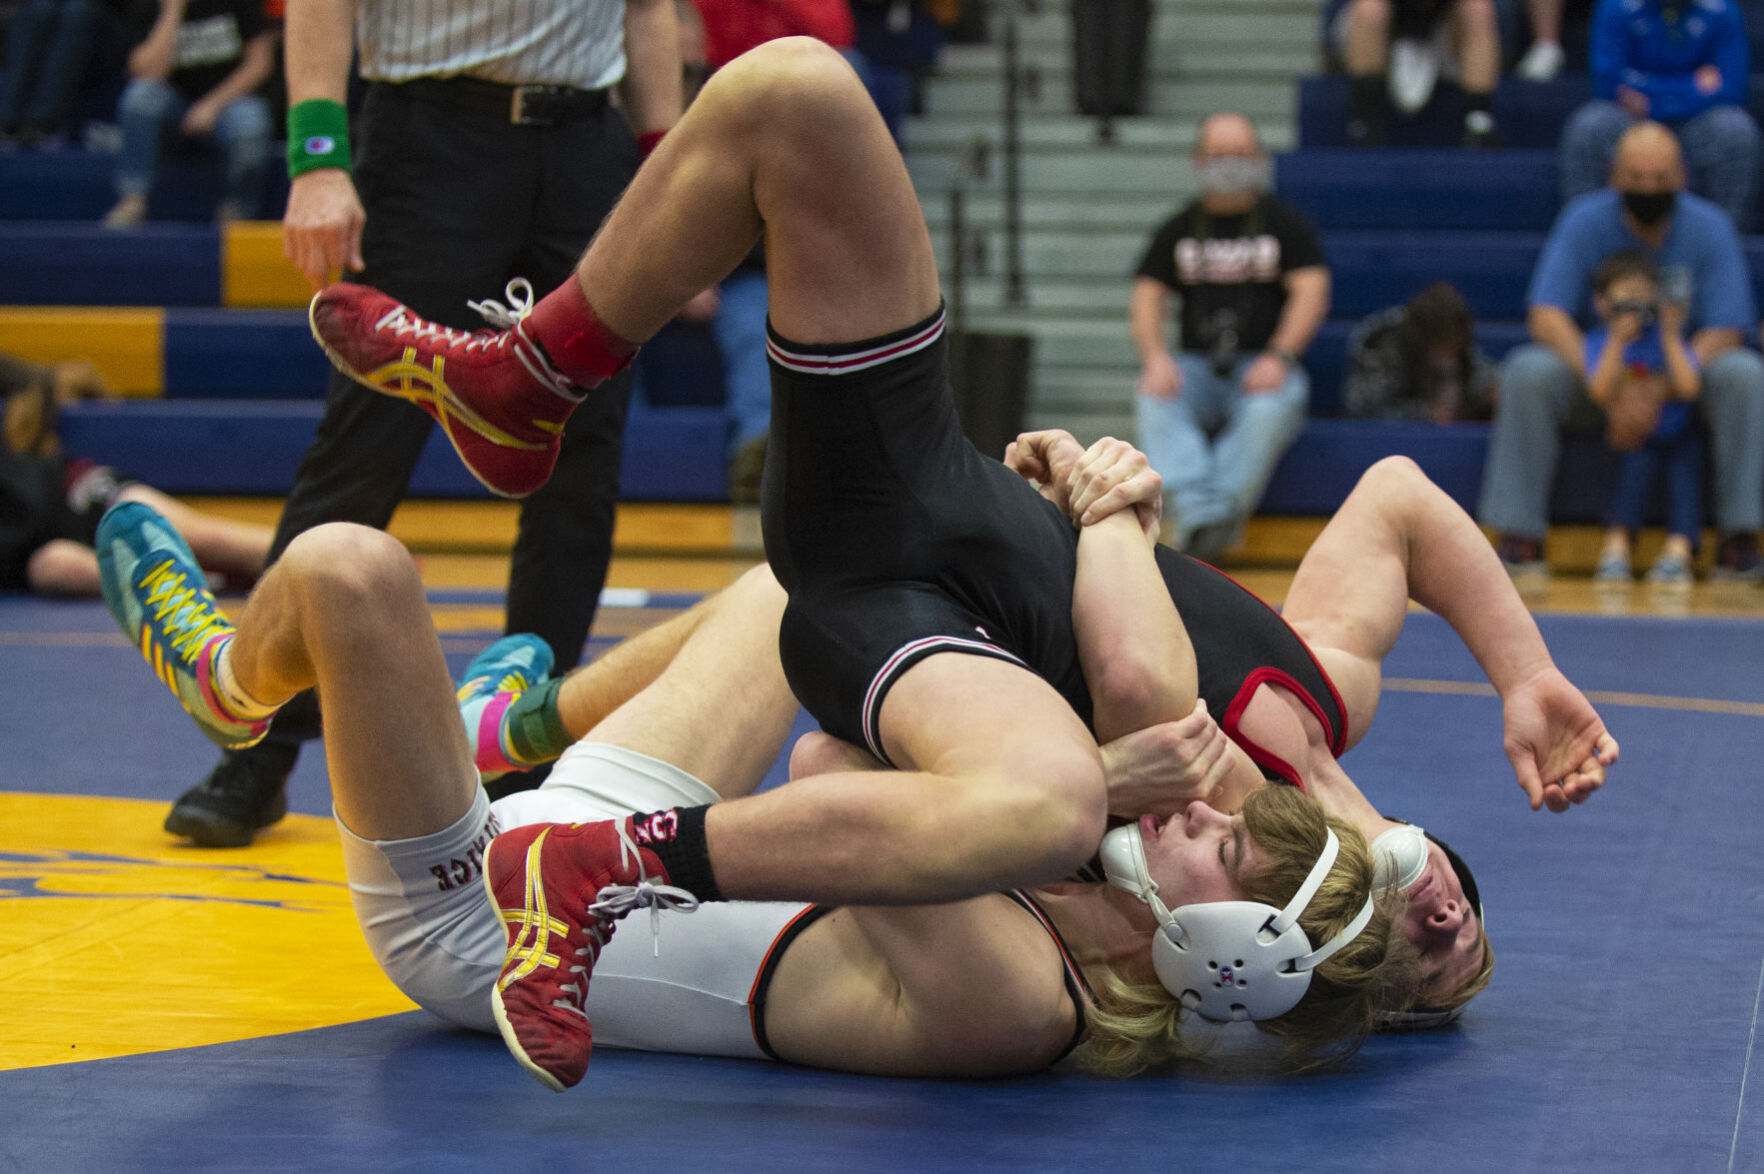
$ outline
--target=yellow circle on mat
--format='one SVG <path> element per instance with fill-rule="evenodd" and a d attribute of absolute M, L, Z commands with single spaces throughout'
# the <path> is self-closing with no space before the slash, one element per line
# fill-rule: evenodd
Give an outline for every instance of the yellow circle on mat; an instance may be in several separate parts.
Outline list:
<path fill-rule="evenodd" d="M 383 976 L 364 943 L 352 910 L 335 825 L 327 818 L 291 814 L 248 849 L 210 850 L 183 845 L 160 830 L 166 803 L 113 798 L 0 793 L 0 1005 L 0 1071 L 217 1043 L 344 1023 L 409 1010 L 413 1005 Z"/>

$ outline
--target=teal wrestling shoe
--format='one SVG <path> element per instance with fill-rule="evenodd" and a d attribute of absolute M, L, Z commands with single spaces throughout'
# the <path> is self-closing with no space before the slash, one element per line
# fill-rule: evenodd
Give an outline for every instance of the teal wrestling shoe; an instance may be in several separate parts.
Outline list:
<path fill-rule="evenodd" d="M 555 659 L 548 642 L 531 634 L 515 634 L 494 642 L 471 661 L 455 695 L 482 780 L 489 781 L 511 772 L 529 769 L 548 759 L 523 755 L 510 730 L 509 707 L 527 691 L 547 681 Z"/>
<path fill-rule="evenodd" d="M 269 728 L 270 715 L 245 719 L 230 711 L 217 693 L 213 676 L 218 657 L 236 630 L 218 610 L 202 571 L 182 538 L 154 509 L 137 502 L 125 502 L 109 509 L 101 520 L 95 539 L 104 599 L 117 623 L 207 737 L 227 749 L 244 748 L 261 740 Z"/>

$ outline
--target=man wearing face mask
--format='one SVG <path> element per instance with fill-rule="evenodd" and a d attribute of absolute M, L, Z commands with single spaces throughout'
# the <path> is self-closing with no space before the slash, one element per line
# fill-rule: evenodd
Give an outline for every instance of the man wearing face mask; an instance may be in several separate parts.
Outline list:
<path fill-rule="evenodd" d="M 1499 551 L 1511 574 L 1533 577 L 1548 573 L 1543 553 L 1547 502 L 1563 429 L 1603 431 L 1603 414 L 1587 396 L 1583 330 L 1592 312 L 1592 274 L 1603 259 L 1625 249 L 1639 250 L 1658 262 L 1664 297 L 1686 305 L 1686 332 L 1701 369 L 1700 404 L 1710 431 L 1715 484 L 1714 514 L 1720 537 L 1711 577 L 1759 581 L 1761 572 L 1756 533 L 1764 516 L 1764 360 L 1740 343 L 1757 318 L 1741 242 L 1730 218 L 1711 202 L 1686 192 L 1683 156 L 1671 131 L 1657 122 L 1641 122 L 1619 139 L 1609 187 L 1578 197 L 1564 206 L 1545 244 L 1527 297 L 1531 342 L 1514 350 L 1503 365 L 1495 424 L 1484 477 L 1478 518 L 1499 533 Z"/>
<path fill-rule="evenodd" d="M 1131 335 L 1142 365 L 1135 406 L 1139 443 L 1164 482 L 1175 545 L 1195 557 L 1214 562 L 1239 538 L 1278 461 L 1304 426 L 1310 382 L 1299 360 L 1328 312 L 1331 279 L 1315 229 L 1300 211 L 1266 193 L 1271 167 L 1252 124 L 1240 114 L 1220 113 L 1205 119 L 1198 133 L 1192 162 L 1203 194 L 1156 230 L 1136 272 L 1130 311 Z M 1167 323 L 1172 295 L 1180 296 L 1180 347 L 1174 354 L 1169 346 Z"/>
<path fill-rule="evenodd" d="M 1589 57 L 1593 99 L 1574 111 L 1564 129 L 1561 146 L 1561 170 L 1564 201 L 1597 189 L 1605 180 L 1614 147 L 1623 131 L 1639 119 L 1653 119 L 1671 127 L 1681 140 L 1690 166 L 1690 187 L 1722 208 L 1742 231 L 1747 228 L 1764 141 L 1756 121 L 1746 109 L 1750 71 L 1748 38 L 1739 4 L 1729 0 L 1599 0 L 1594 16 Z"/>

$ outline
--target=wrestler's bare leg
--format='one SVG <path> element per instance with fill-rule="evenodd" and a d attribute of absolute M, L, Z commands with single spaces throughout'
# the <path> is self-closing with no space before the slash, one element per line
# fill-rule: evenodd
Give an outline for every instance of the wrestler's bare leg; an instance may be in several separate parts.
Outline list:
<path fill-rule="evenodd" d="M 204 570 L 255 576 L 262 573 L 274 533 L 269 528 L 204 513 L 145 485 L 135 483 L 124 486 L 117 494 L 117 501 L 138 501 L 151 507 L 179 531 Z M 67 539 L 54 539 L 36 550 L 26 565 L 27 582 L 33 593 L 94 598 L 102 592 L 96 555 L 90 546 Z"/>
<path fill-rule="evenodd" d="M 875 107 L 844 60 L 818 41 L 795 38 L 770 42 L 721 69 L 637 177 L 577 269 L 581 290 L 605 326 L 632 342 L 648 338 L 691 297 L 729 271 L 764 229 L 771 291 L 770 318 L 781 335 L 804 343 L 858 341 L 914 325 L 939 306 L 935 261 L 912 184 Z M 883 745 L 905 771 L 824 774 L 744 801 L 719 804 L 706 815 L 706 835 L 718 885 L 729 897 L 883 903 L 936 901 L 1052 879 L 1082 861 L 1101 836 L 1105 809 L 1100 762 L 1090 733 L 1053 689 L 1023 669 L 985 658 L 946 654 L 929 657 L 902 676 L 881 710 Z"/>
<path fill-rule="evenodd" d="M 367 840 L 414 838 L 447 829 L 467 813 L 479 787 L 446 665 L 415 564 L 402 544 L 379 530 L 340 522 L 315 528 L 298 537 L 262 579 L 246 605 L 228 655 L 238 684 L 255 699 L 274 705 L 315 684 L 325 699 L 325 736 L 333 802 L 343 825 Z"/>

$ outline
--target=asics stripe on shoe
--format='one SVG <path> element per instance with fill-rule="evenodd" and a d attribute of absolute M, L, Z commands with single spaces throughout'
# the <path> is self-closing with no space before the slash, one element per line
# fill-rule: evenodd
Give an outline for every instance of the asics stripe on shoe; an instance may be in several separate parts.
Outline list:
<path fill-rule="evenodd" d="M 465 332 L 422 319 L 399 301 L 368 287 L 341 282 L 317 293 L 308 308 L 311 331 L 335 366 L 358 382 L 378 392 L 411 401 L 438 421 L 470 473 L 494 493 L 511 498 L 525 497 L 547 483 L 558 457 L 564 423 L 584 394 L 560 375 L 520 325 L 532 310 L 532 285 L 518 277 L 505 287 L 510 306 L 489 299 L 469 304 L 499 329 Z"/>

